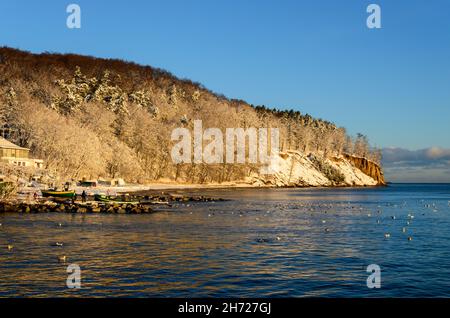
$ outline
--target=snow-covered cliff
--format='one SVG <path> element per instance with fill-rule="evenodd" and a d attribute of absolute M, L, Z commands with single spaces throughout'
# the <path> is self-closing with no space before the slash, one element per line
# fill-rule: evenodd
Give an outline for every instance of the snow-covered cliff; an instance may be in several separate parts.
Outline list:
<path fill-rule="evenodd" d="M 381 168 L 376 164 L 366 159 L 353 157 L 346 155 L 330 158 L 323 158 L 312 154 L 306 155 L 296 151 L 288 151 L 279 155 L 272 164 L 276 166 L 276 173 L 273 174 L 261 175 L 254 174 L 247 179 L 248 182 L 256 186 L 275 186 L 279 187 L 294 186 L 373 186 L 385 184 Z"/>

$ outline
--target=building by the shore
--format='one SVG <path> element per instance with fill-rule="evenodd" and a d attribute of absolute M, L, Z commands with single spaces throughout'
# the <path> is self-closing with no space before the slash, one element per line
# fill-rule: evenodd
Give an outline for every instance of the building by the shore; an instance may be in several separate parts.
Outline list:
<path fill-rule="evenodd" d="M 4 163 L 12 164 L 17 166 L 28 167 L 43 168 L 43 160 L 39 159 L 35 159 L 29 158 L 29 149 L 18 146 L 2 137 L 0 137 L 0 158 L 1 162 L 6 162 Z"/>

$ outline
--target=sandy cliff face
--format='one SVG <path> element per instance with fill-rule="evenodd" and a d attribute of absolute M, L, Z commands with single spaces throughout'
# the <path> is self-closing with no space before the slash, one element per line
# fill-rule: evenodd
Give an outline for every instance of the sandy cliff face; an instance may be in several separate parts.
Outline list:
<path fill-rule="evenodd" d="M 379 185 L 385 185 L 386 183 L 384 177 L 384 175 L 381 169 L 378 165 L 371 161 L 366 159 L 366 158 L 357 157 L 349 155 L 344 155 L 345 159 L 351 163 L 365 174 L 371 177 L 377 181 Z"/>
<path fill-rule="evenodd" d="M 301 153 L 297 151 L 289 151 L 280 155 L 275 162 L 278 167 L 277 172 L 270 175 L 259 175 L 255 174 L 249 177 L 247 181 L 252 184 L 258 186 L 275 186 L 279 187 L 294 186 L 373 186 L 385 184 L 381 168 L 377 165 L 363 158 L 357 158 L 346 155 L 329 159 L 319 158 L 311 154 L 307 155 Z"/>

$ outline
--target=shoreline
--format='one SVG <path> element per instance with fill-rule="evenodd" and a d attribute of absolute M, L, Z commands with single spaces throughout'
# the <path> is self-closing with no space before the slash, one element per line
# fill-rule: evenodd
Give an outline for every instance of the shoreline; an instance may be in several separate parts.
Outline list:
<path fill-rule="evenodd" d="M 235 189 L 315 189 L 346 188 L 352 189 L 365 188 L 371 188 L 388 187 L 388 184 L 368 185 L 334 185 L 326 186 L 322 185 L 318 186 L 311 185 L 303 186 L 287 186 L 265 185 L 255 185 L 247 183 L 225 183 L 193 184 L 171 183 L 151 183 L 147 184 L 131 184 L 123 186 L 105 186 L 101 185 L 93 187 L 87 187 L 77 186 L 72 188 L 78 196 L 85 190 L 89 195 L 100 194 L 105 194 L 109 192 L 110 195 L 120 195 L 128 193 L 149 192 L 175 191 L 206 190 Z M 30 193 L 39 192 L 45 188 L 42 187 L 25 187 L 19 189 L 16 196 L 18 198 L 29 195 Z"/>
<path fill-rule="evenodd" d="M 70 213 L 93 214 L 145 214 L 166 211 L 172 211 L 173 205 L 178 203 L 182 204 L 194 202 L 208 202 L 225 201 L 224 199 L 216 197 L 210 197 L 194 195 L 167 194 L 163 193 L 159 194 L 145 195 L 140 195 L 137 193 L 133 195 L 126 194 L 121 196 L 121 201 L 116 201 L 112 200 L 106 201 L 100 201 L 89 195 L 86 201 L 73 198 L 63 198 L 43 197 L 35 199 L 0 201 L 0 213 L 22 213 L 26 214 L 31 213 Z"/>
<path fill-rule="evenodd" d="M 78 198 L 82 191 L 86 191 L 90 199 L 86 201 L 74 200 L 61 198 L 41 197 L 31 199 L 31 195 L 41 189 L 33 188 L 29 187 L 21 190 L 15 197 L 8 200 L 0 200 L 0 213 L 18 213 L 22 214 L 55 213 L 100 214 L 145 214 L 173 210 L 172 205 L 178 203 L 227 201 L 219 197 L 209 197 L 202 195 L 193 195 L 167 192 L 167 190 L 177 192 L 188 192 L 192 190 L 248 189 L 290 189 L 294 188 L 303 189 L 307 189 L 314 188 L 318 189 L 341 188 L 374 188 L 382 186 L 387 188 L 387 185 L 365 186 L 305 186 L 301 187 L 295 186 L 284 186 L 284 187 L 269 185 L 259 186 L 243 183 L 215 184 L 179 184 L 156 183 L 144 185 L 133 185 L 118 187 L 107 187 L 103 186 L 91 187 L 75 187 Z M 100 193 L 104 193 L 108 191 L 114 196 L 122 196 L 127 200 L 124 202 L 103 202 L 94 200 L 94 195 Z"/>
<path fill-rule="evenodd" d="M 152 184 L 118 187 L 110 187 L 106 189 L 115 190 L 119 193 L 129 192 L 152 191 L 158 191 L 173 190 L 177 191 L 190 190 L 199 190 L 204 189 L 208 190 L 233 189 L 310 189 L 314 188 L 317 189 L 324 188 L 322 189 L 339 188 L 376 188 L 389 186 L 388 184 L 370 185 L 345 185 L 315 186 L 311 185 L 305 186 L 287 186 L 265 185 L 255 185 L 244 183 L 222 184 L 177 184 L 157 183 Z M 97 189 L 95 188 L 86 188 L 89 189 Z M 101 187 L 97 187 L 98 190 Z"/>

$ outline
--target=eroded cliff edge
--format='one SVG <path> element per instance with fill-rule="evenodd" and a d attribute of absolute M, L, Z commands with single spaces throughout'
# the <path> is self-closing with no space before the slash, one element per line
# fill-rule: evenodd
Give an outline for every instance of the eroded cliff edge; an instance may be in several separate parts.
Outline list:
<path fill-rule="evenodd" d="M 277 167 L 276 173 L 264 175 L 258 174 L 253 174 L 246 180 L 253 185 L 258 186 L 293 187 L 306 187 L 310 186 L 315 187 L 324 186 L 328 187 L 337 186 L 381 186 L 386 184 L 381 167 L 375 163 L 365 158 L 357 157 L 345 154 L 329 158 L 324 158 L 311 153 L 307 155 L 297 151 L 287 151 L 280 154 L 272 164 Z"/>
<path fill-rule="evenodd" d="M 352 156 L 345 153 L 344 158 L 351 163 L 365 174 L 377 181 L 378 185 L 386 185 L 383 172 L 380 166 L 377 164 L 365 158 Z"/>

